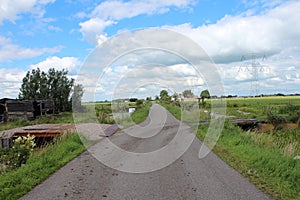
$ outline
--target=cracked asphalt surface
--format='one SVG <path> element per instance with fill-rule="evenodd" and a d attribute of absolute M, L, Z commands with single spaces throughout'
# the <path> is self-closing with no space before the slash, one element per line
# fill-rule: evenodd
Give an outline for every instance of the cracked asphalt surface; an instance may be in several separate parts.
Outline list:
<path fill-rule="evenodd" d="M 108 199 L 114 200 L 123 199 L 127 200 L 138 199 L 214 199 L 226 199 L 230 200 L 239 199 L 269 199 L 269 197 L 259 190 L 252 184 L 224 162 L 212 152 L 203 159 L 199 159 L 198 154 L 201 143 L 196 137 L 186 152 L 170 165 L 159 170 L 146 173 L 129 173 L 116 170 L 106 166 L 97 160 L 93 154 L 101 147 L 107 145 L 108 139 L 101 140 L 87 151 L 76 158 L 63 167 L 27 194 L 20 199 L 32 199 Z M 119 147 L 128 151 L 142 153 L 156 150 L 169 144 L 175 136 L 178 131 L 183 131 L 184 134 L 192 134 L 192 130 L 185 124 L 181 123 L 177 120 L 167 111 L 161 106 L 154 104 L 150 113 L 150 117 L 140 126 L 135 126 L 119 132 L 109 138 L 109 140 Z M 107 158 L 115 158 L 110 161 L 120 163 L 132 162 L 129 157 L 119 156 L 117 151 L 109 150 L 105 154 Z M 181 130 L 180 126 L 186 127 Z M 162 116 L 167 118 L 162 120 Z M 129 135 L 124 132 L 131 133 Z"/>

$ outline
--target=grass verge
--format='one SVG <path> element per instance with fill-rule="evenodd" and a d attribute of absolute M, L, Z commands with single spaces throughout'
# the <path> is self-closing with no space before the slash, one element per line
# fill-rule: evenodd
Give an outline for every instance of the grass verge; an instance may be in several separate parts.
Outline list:
<path fill-rule="evenodd" d="M 131 114 L 131 118 L 133 121 L 133 122 L 137 124 L 142 122 L 145 121 L 149 114 L 150 108 L 152 104 L 151 102 L 145 102 L 145 104 L 136 108 L 136 110 Z"/>
<path fill-rule="evenodd" d="M 58 143 L 46 146 L 46 147 L 41 149 L 35 150 L 31 156 L 28 160 L 25 165 L 13 171 L 10 171 L 1 176 L 0 181 L 0 199 L 17 199 L 25 194 L 29 191 L 35 186 L 45 179 L 50 175 L 83 152 L 85 148 L 81 141 L 79 135 L 74 133 L 75 134 L 68 134 L 61 139 Z"/>
<path fill-rule="evenodd" d="M 181 108 L 177 106 L 174 106 L 174 105 L 161 102 L 160 105 L 166 108 L 176 119 L 181 120 Z"/>
<path fill-rule="evenodd" d="M 300 199 L 300 161 L 293 159 L 293 156 L 300 152 L 298 146 L 299 142 L 300 129 L 290 131 L 284 130 L 261 134 L 246 132 L 242 131 L 239 127 L 232 125 L 232 122 L 227 121 L 220 137 L 213 151 L 227 163 L 248 179 L 260 189 L 276 199 L 282 199 L 293 200 Z M 178 119 L 180 120 L 180 108 L 170 105 L 162 105 Z M 197 133 L 198 138 L 203 141 L 207 132 L 208 125 L 199 125 Z M 296 152 L 296 154 L 287 152 L 287 148 L 295 147 L 292 152 Z M 274 144 L 269 138 L 273 138 Z M 297 145 L 290 145 L 292 144 L 296 144 L 297 141 Z"/>
<path fill-rule="evenodd" d="M 221 157 L 225 161 L 253 183 L 260 189 L 270 195 L 275 199 L 300 199 L 299 195 L 300 193 L 300 162 L 292 157 L 284 155 L 279 148 L 270 148 L 257 145 L 254 138 L 229 122 L 226 122 L 225 126 L 216 146 L 213 151 Z M 197 135 L 201 141 L 204 139 L 208 125 L 201 125 L 198 130 Z"/>

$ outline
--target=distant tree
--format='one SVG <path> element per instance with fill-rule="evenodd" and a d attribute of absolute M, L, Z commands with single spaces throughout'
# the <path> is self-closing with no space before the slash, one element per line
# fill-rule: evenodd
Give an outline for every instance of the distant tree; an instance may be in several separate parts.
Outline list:
<path fill-rule="evenodd" d="M 129 102 L 137 102 L 138 99 L 136 98 L 131 98 L 130 97 Z"/>
<path fill-rule="evenodd" d="M 83 86 L 80 84 L 74 86 L 73 93 L 71 98 L 72 102 L 72 107 L 73 111 L 83 111 L 83 107 L 81 103 L 82 103 L 82 97 L 84 92 L 83 90 Z"/>
<path fill-rule="evenodd" d="M 23 79 L 19 94 L 19 98 L 22 99 L 34 100 L 43 99 L 53 99 L 55 106 L 55 111 L 58 112 L 71 111 L 72 105 L 71 107 L 70 94 L 74 83 L 74 79 L 69 79 L 67 76 L 68 71 L 64 69 L 60 71 L 53 68 L 49 69 L 48 73 L 42 72 L 38 69 L 33 69 L 32 71 L 28 71 L 26 75 Z"/>
<path fill-rule="evenodd" d="M 176 92 L 172 95 L 172 97 L 176 103 L 177 102 L 179 101 L 179 96 Z"/>
<path fill-rule="evenodd" d="M 201 97 L 203 108 L 205 105 L 205 101 L 204 101 L 206 97 L 207 99 L 210 98 L 210 94 L 208 90 L 203 90 L 200 94 L 200 99 Z"/>
<path fill-rule="evenodd" d="M 171 101 L 171 97 L 169 96 L 167 91 L 166 90 L 162 90 L 160 93 L 160 100 L 163 102 L 170 102 Z"/>
<path fill-rule="evenodd" d="M 136 105 L 139 109 L 143 104 L 143 100 L 137 100 L 136 103 Z"/>
<path fill-rule="evenodd" d="M 180 106 L 179 97 L 179 96 L 176 92 L 172 95 L 173 101 L 173 105 L 178 106 Z"/>
<path fill-rule="evenodd" d="M 152 101 L 152 98 L 150 97 L 146 97 L 146 101 Z"/>
<path fill-rule="evenodd" d="M 190 98 L 194 97 L 194 95 L 192 91 L 190 90 L 184 90 L 182 94 L 183 94 L 184 98 Z"/>
<path fill-rule="evenodd" d="M 159 96 L 157 94 L 155 97 L 156 102 L 157 101 L 159 100 Z"/>

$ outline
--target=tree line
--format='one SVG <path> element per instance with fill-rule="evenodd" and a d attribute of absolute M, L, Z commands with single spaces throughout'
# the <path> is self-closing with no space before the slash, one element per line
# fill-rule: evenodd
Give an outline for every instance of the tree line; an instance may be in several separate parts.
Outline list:
<path fill-rule="evenodd" d="M 50 99 L 54 100 L 55 108 L 55 112 L 63 112 L 72 110 L 72 101 L 73 99 L 73 109 L 81 109 L 81 99 L 83 95 L 83 89 L 82 85 L 74 85 L 74 78 L 67 78 L 68 71 L 64 69 L 62 70 L 56 70 L 53 68 L 49 69 L 48 72 L 44 72 L 37 68 L 27 72 L 25 77 L 23 78 L 22 83 L 19 94 L 19 99 L 33 100 Z"/>
<path fill-rule="evenodd" d="M 172 98 L 173 98 L 174 102 L 177 102 L 179 99 L 180 94 L 179 96 L 177 93 L 175 93 L 171 96 L 170 97 L 167 91 L 168 90 L 161 90 L 159 97 L 157 95 L 156 100 L 160 99 L 161 101 L 166 103 L 170 103 Z M 202 105 L 205 106 L 205 99 L 209 99 L 210 98 L 210 94 L 208 90 L 206 90 L 208 89 L 204 90 L 200 93 L 200 97 Z M 191 98 L 195 97 L 195 96 L 191 90 L 185 90 L 182 92 L 182 96 L 185 98 Z"/>

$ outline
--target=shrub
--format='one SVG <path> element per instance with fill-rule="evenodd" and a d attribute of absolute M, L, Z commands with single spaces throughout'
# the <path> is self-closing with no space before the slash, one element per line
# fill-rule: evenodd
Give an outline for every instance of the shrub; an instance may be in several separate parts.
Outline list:
<path fill-rule="evenodd" d="M 0 166 L 1 173 L 4 173 L 5 171 L 14 169 L 20 167 L 24 164 L 25 164 L 28 159 L 30 156 L 32 151 L 36 144 L 35 145 L 34 138 L 36 137 L 28 135 L 26 136 L 21 136 L 16 139 L 15 140 L 12 148 L 8 149 L 9 148 L 2 149 L 0 152 L 0 162 L 1 168 Z"/>
<path fill-rule="evenodd" d="M 279 130 L 283 129 L 283 124 L 287 122 L 286 118 L 282 116 L 279 116 L 274 112 L 270 110 L 269 110 L 267 114 L 268 120 L 273 126 L 274 126 L 275 130 Z"/>

